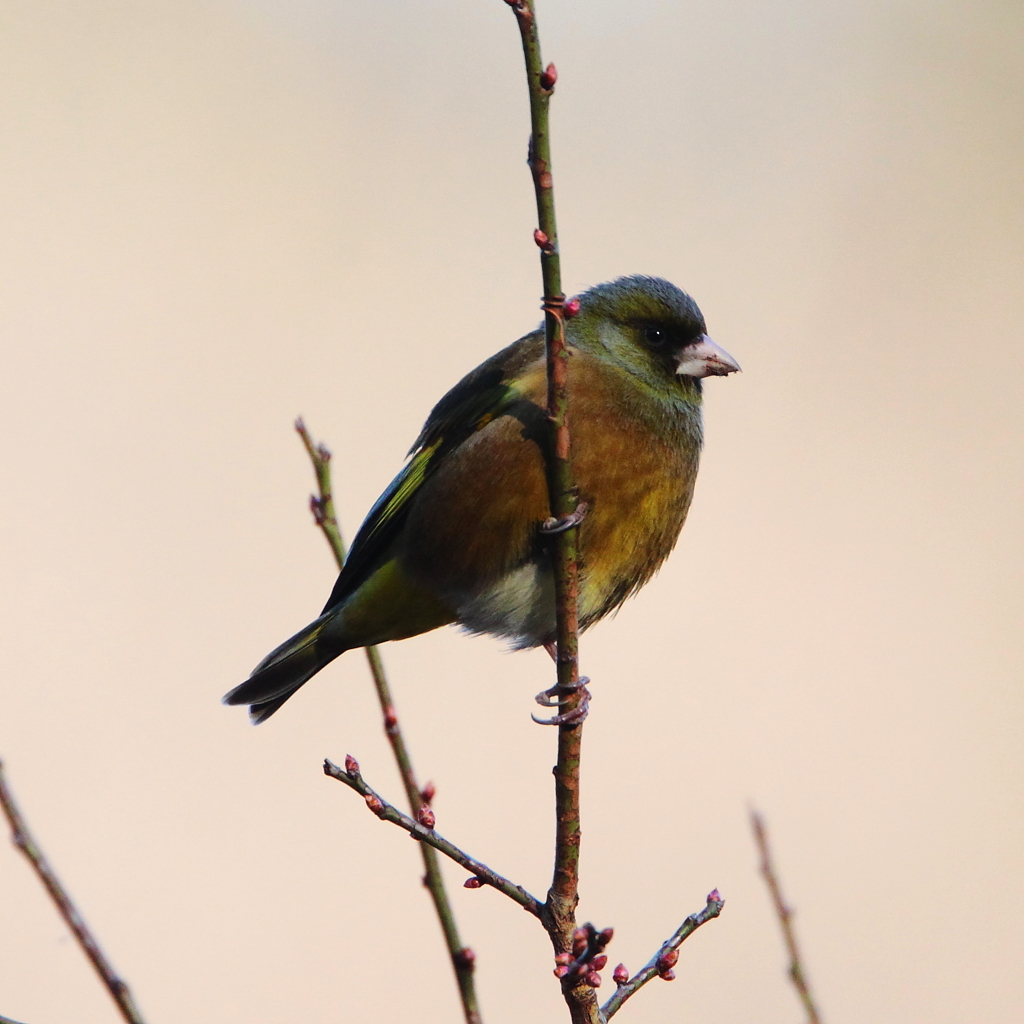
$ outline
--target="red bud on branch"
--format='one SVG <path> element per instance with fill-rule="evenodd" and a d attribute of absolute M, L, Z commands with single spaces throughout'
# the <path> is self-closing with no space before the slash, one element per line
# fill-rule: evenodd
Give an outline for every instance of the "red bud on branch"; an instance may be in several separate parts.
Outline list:
<path fill-rule="evenodd" d="M 594 957 L 591 962 L 591 967 L 595 970 L 601 970 L 606 966 L 608 959 L 607 955 L 601 954 Z"/>
<path fill-rule="evenodd" d="M 675 980 L 676 976 L 674 970 L 669 969 L 659 973 L 659 977 L 666 981 L 671 981 Z"/>
<path fill-rule="evenodd" d="M 566 319 L 570 319 L 574 317 L 579 313 L 580 307 L 580 298 L 574 297 L 567 302 L 564 307 L 564 316 Z"/>
<path fill-rule="evenodd" d="M 365 796 L 365 801 L 369 809 L 378 816 L 382 816 L 384 812 L 384 806 L 382 801 L 374 794 L 370 793 Z"/>
<path fill-rule="evenodd" d="M 346 773 L 350 776 L 357 776 L 360 772 L 360 767 L 358 761 L 350 755 L 346 755 L 345 760 L 345 767 Z"/>
<path fill-rule="evenodd" d="M 545 232 L 538 228 L 534 233 L 534 241 L 544 254 L 553 254 L 556 249 Z"/>
<path fill-rule="evenodd" d="M 600 974 L 596 971 L 591 971 L 586 976 L 585 981 L 587 985 L 593 988 L 597 988 L 601 986 L 602 980 Z"/>
<path fill-rule="evenodd" d="M 417 821 L 423 826 L 428 829 L 433 829 L 436 822 L 436 817 L 432 810 L 426 806 L 421 806 L 416 815 Z"/>
<path fill-rule="evenodd" d="M 620 986 L 625 985 L 629 979 L 629 972 L 623 963 L 621 963 L 613 970 L 613 979 L 619 987 Z"/>
<path fill-rule="evenodd" d="M 677 949 L 669 949 L 658 958 L 656 965 L 660 973 L 675 966 L 679 958 L 679 953 Z"/>
<path fill-rule="evenodd" d="M 610 943 L 614 935 L 614 930 L 611 926 L 602 930 L 597 937 L 597 944 L 599 948 L 603 948 Z"/>
<path fill-rule="evenodd" d="M 481 887 L 485 883 L 478 877 L 472 876 L 464 882 L 464 887 L 468 889 L 476 889 Z"/>
<path fill-rule="evenodd" d="M 554 968 L 553 973 L 555 977 L 560 979 L 564 977 L 568 974 L 569 970 L 568 965 L 560 965 Z"/>
<path fill-rule="evenodd" d="M 428 782 L 421 792 L 421 799 L 424 804 L 429 806 L 432 802 L 436 794 L 436 789 L 433 782 Z"/>
<path fill-rule="evenodd" d="M 557 69 L 552 62 L 547 67 L 541 74 L 539 80 L 542 89 L 548 92 L 553 90 L 558 77 Z"/>

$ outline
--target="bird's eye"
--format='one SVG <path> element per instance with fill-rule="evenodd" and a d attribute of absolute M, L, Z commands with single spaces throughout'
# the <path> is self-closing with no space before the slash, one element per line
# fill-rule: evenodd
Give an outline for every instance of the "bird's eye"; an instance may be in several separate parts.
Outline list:
<path fill-rule="evenodd" d="M 666 331 L 662 328 L 654 326 L 650 326 L 644 329 L 644 336 L 648 345 L 654 348 L 662 346 L 667 339 Z"/>

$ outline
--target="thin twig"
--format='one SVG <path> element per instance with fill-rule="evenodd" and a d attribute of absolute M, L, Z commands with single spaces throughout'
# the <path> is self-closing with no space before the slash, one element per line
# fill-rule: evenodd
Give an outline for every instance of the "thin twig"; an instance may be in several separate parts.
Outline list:
<path fill-rule="evenodd" d="M 806 979 L 792 923 L 793 910 L 785 902 L 774 867 L 766 828 L 762 817 L 757 811 L 751 810 L 751 822 L 761 861 L 760 869 L 768 887 L 776 914 L 780 923 L 786 948 L 790 959 L 788 973 L 807 1014 L 809 1024 L 820 1024 L 820 1017 Z"/>
<path fill-rule="evenodd" d="M 475 953 L 462 944 L 435 851 L 430 846 L 421 846 L 425 872 L 423 881 L 431 896 L 443 933 L 459 989 L 466 1024 L 482 1024 L 474 980 Z M 311 497 L 310 506 L 316 524 L 322 531 L 330 546 L 340 571 L 346 559 L 346 548 L 336 516 L 333 498 L 330 462 L 331 454 L 325 445 L 314 443 L 301 416 L 296 420 L 295 427 L 309 455 L 317 481 L 318 494 Z M 393 699 L 378 648 L 370 645 L 364 649 L 384 720 L 384 728 L 395 758 L 411 810 L 415 813 L 425 804 L 429 804 L 418 784 L 399 724 Z"/>
<path fill-rule="evenodd" d="M 29 861 L 68 926 L 114 1000 L 124 1020 L 132 1024 L 145 1024 L 136 1006 L 127 984 L 119 978 L 29 831 L 6 782 L 3 763 L 0 761 L 0 804 L 11 828 L 13 843 Z"/>
<path fill-rule="evenodd" d="M 658 951 L 645 966 L 626 982 L 618 986 L 617 990 L 601 1008 L 601 1020 L 606 1023 L 633 994 L 656 976 L 669 974 L 675 961 L 670 952 L 678 949 L 681 944 L 701 926 L 721 913 L 725 903 L 716 889 L 708 895 L 706 905 L 702 910 L 687 917 L 672 936 L 660 947 Z"/>
<path fill-rule="evenodd" d="M 360 774 L 358 763 L 352 757 L 346 757 L 346 767 L 342 769 L 328 760 L 324 761 L 324 771 L 326 775 L 344 783 L 363 797 L 371 811 L 382 819 L 390 822 L 409 832 L 412 837 L 421 841 L 449 858 L 464 868 L 478 881 L 478 885 L 490 885 L 507 896 L 535 916 L 541 918 L 542 904 L 524 888 L 512 882 L 464 852 L 433 829 L 406 815 L 386 801 L 367 784 Z M 433 812 L 429 812 L 429 820 L 433 819 Z"/>
<path fill-rule="evenodd" d="M 549 447 L 545 455 L 551 516 L 564 523 L 578 508 L 578 495 L 571 467 L 567 393 L 568 354 L 565 343 L 565 297 L 562 291 L 551 160 L 549 105 L 558 75 L 553 65 L 544 70 L 533 0 L 507 0 L 515 15 L 522 41 L 531 111 L 530 163 L 539 222 L 534 238 L 539 249 L 543 279 L 549 415 L 551 426 Z M 559 711 L 570 719 L 559 724 L 558 749 L 555 777 L 556 834 L 553 879 L 545 906 L 544 921 L 557 955 L 571 951 L 576 924 L 580 839 L 580 766 L 582 727 L 588 693 L 579 684 L 578 659 L 578 523 L 550 537 L 555 584 L 557 644 L 557 690 L 564 698 Z M 564 977 L 563 990 L 574 1024 L 598 1024 L 598 1006 L 595 991 L 576 975 Z"/>
<path fill-rule="evenodd" d="M 13 1020 L 0 1014 L 0 1024 L 19 1024 L 19 1022 Z"/>

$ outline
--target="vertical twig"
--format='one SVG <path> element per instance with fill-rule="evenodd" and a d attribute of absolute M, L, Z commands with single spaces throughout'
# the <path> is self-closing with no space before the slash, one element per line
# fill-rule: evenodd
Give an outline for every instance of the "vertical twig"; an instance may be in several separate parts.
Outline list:
<path fill-rule="evenodd" d="M 422 842 L 420 846 L 425 869 L 424 884 L 430 893 L 444 936 L 459 988 L 466 1024 L 482 1024 L 475 988 L 474 973 L 475 953 L 462 945 L 451 905 L 446 890 L 435 850 Z M 408 751 L 399 724 L 390 688 L 378 649 L 370 645 L 365 652 L 384 720 L 384 728 L 396 761 L 413 817 L 429 803 L 433 793 L 419 788 Z M 317 482 L 318 494 L 311 497 L 310 504 L 316 525 L 321 529 L 331 548 L 340 571 L 346 557 L 346 548 L 336 516 L 332 492 L 330 463 L 331 453 L 324 445 L 314 443 L 303 421 L 300 417 L 295 424 L 313 466 Z"/>
<path fill-rule="evenodd" d="M 127 1024 L 145 1024 L 127 985 L 116 973 L 29 831 L 6 782 L 3 763 L 0 761 L 0 804 L 11 828 L 13 843 L 29 861 L 65 921 L 111 995 Z"/>
<path fill-rule="evenodd" d="M 760 813 L 751 810 L 751 821 L 756 843 L 761 857 L 760 869 L 768 887 L 776 914 L 779 920 L 790 961 L 788 973 L 806 1011 L 808 1018 L 807 1024 L 822 1024 L 813 997 L 806 979 L 792 923 L 793 911 L 785 902 L 773 863 L 766 828 Z"/>
<path fill-rule="evenodd" d="M 534 238 L 539 248 L 543 281 L 548 385 L 548 414 L 551 421 L 550 445 L 546 457 L 550 509 L 554 518 L 564 522 L 577 510 L 578 500 L 570 459 L 570 437 L 567 410 L 567 359 L 564 328 L 565 297 L 562 292 L 551 161 L 549 106 L 558 74 L 553 65 L 543 68 L 533 0 L 506 0 L 516 16 L 524 54 L 531 112 L 529 159 L 539 219 Z M 576 924 L 580 838 L 580 770 L 582 718 L 558 725 L 558 749 L 555 776 L 556 835 L 553 878 L 545 909 L 545 921 L 557 955 L 571 952 Z M 557 629 L 557 689 L 565 697 L 560 710 L 565 716 L 582 707 L 587 694 L 579 685 L 578 660 L 578 574 L 577 525 L 573 525 L 553 537 L 551 546 L 555 581 Z M 594 1024 L 600 1020 L 595 992 L 576 974 L 564 979 L 563 990 L 573 1021 Z"/>

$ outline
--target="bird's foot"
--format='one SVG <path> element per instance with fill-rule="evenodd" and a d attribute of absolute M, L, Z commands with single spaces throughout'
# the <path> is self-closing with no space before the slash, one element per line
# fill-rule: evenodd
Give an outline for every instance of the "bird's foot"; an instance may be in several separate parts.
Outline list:
<path fill-rule="evenodd" d="M 557 518 L 551 517 L 545 520 L 540 524 L 539 531 L 544 535 L 550 536 L 560 534 L 582 523 L 588 511 L 588 502 L 580 502 L 573 512 Z"/>
<path fill-rule="evenodd" d="M 563 707 L 572 695 L 580 693 L 579 703 L 569 711 L 555 715 L 548 719 L 530 716 L 537 724 L 558 726 L 565 725 L 580 725 L 588 715 L 591 696 L 587 688 L 589 677 L 580 677 L 576 682 L 568 684 L 558 684 L 536 695 L 535 699 L 538 704 L 547 707 Z"/>

